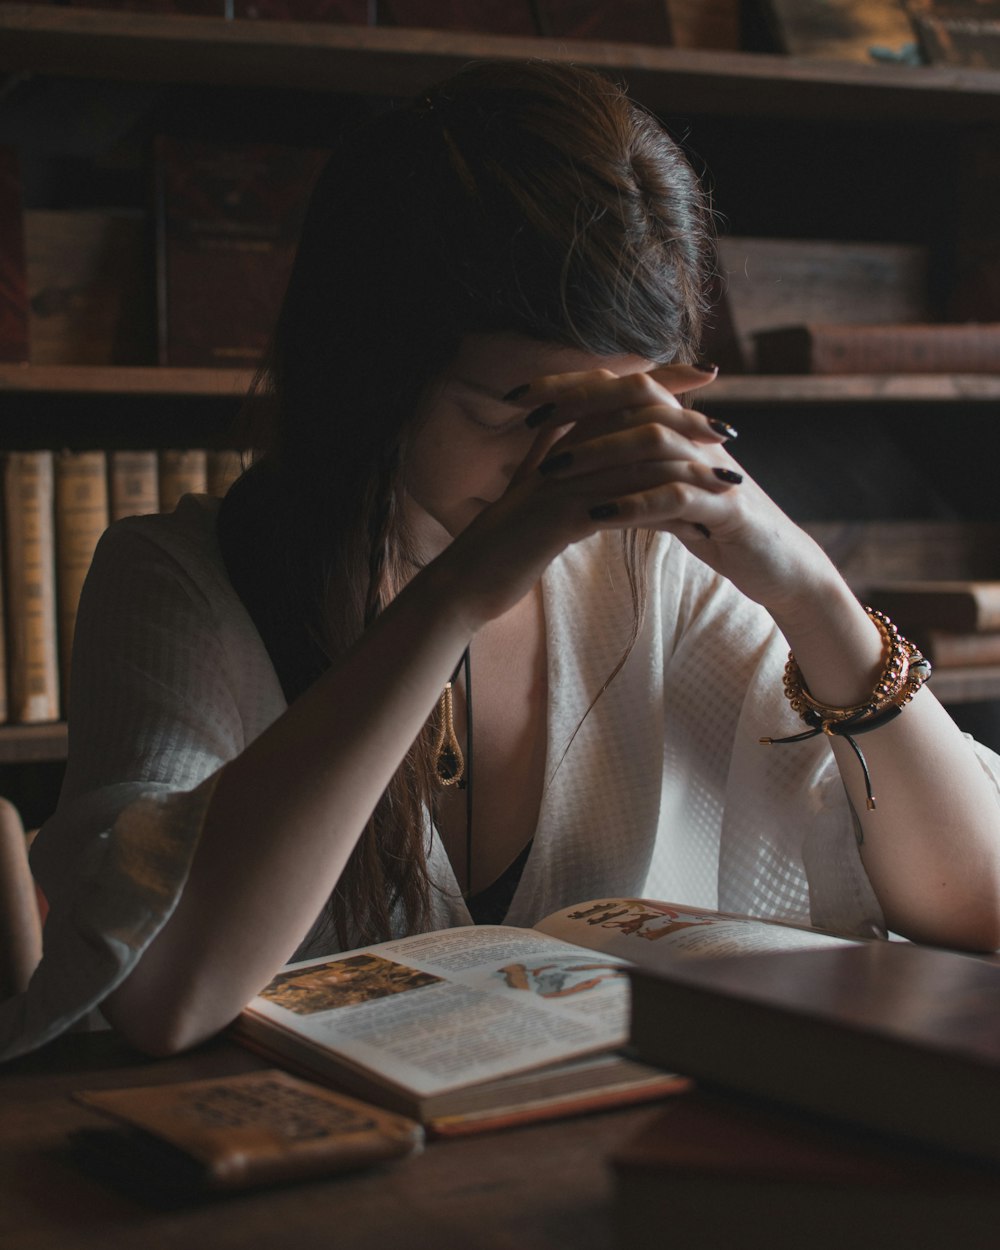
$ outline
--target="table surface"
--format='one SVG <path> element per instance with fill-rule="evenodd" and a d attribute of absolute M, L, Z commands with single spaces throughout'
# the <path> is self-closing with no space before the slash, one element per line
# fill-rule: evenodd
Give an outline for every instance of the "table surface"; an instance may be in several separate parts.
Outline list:
<path fill-rule="evenodd" d="M 196 1079 L 259 1069 L 262 1062 L 232 1043 L 220 1039 L 187 1055 L 154 1062 L 138 1054 L 112 1033 L 65 1035 L 37 1053 L 0 1067 L 0 1246 L 5 1250 L 68 1250 L 109 1245 L 154 1250 L 249 1249 L 278 1246 L 351 1250 L 526 1250 L 607 1250 L 616 1243 L 610 1155 L 657 1112 L 650 1106 L 429 1143 L 422 1154 L 361 1173 L 207 1200 L 167 1210 L 145 1205 L 81 1171 L 68 1152 L 68 1132 L 105 1123 L 98 1113 L 71 1100 L 72 1091 Z"/>

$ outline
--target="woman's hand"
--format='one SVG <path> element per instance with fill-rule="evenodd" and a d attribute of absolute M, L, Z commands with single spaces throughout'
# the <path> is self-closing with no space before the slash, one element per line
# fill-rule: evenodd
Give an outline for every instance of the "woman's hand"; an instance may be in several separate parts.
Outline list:
<path fill-rule="evenodd" d="M 683 406 L 677 396 L 713 381 L 716 373 L 685 365 L 671 365 L 622 376 L 603 370 L 538 378 L 517 401 L 530 408 L 528 423 L 539 430 L 539 437 L 511 485 L 513 495 L 540 494 L 560 517 L 571 517 L 582 530 L 644 528 L 672 532 L 703 560 L 776 615 L 786 619 L 838 576 L 816 543 L 797 527 L 741 468 L 725 447 L 736 432 L 725 424 Z"/>

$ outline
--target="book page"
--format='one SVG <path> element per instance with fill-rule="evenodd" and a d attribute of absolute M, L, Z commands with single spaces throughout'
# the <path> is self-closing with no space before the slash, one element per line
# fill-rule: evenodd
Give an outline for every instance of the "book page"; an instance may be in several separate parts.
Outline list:
<path fill-rule="evenodd" d="M 852 940 L 818 930 L 811 930 L 786 923 L 649 900 L 615 898 L 585 902 L 553 914 L 537 925 L 538 931 L 593 950 L 616 956 L 642 967 L 655 968 L 679 957 L 716 956 L 852 944 Z"/>
<path fill-rule="evenodd" d="M 535 931 L 502 926 L 468 926 L 384 943 L 338 956 L 291 965 L 273 979 L 246 1011 L 252 1016 L 261 1017 L 421 1095 L 428 1095 L 623 1044 L 627 1038 L 628 992 L 626 965 L 616 957 L 577 948 Z"/>

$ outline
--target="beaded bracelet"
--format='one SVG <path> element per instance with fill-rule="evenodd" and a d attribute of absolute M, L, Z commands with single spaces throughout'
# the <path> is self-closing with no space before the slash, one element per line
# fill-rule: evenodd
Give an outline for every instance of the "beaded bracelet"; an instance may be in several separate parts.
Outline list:
<path fill-rule="evenodd" d="M 853 737 L 877 728 L 898 716 L 931 675 L 931 665 L 914 644 L 902 636 L 887 615 L 866 605 L 864 610 L 879 629 L 886 652 L 882 668 L 871 693 L 865 700 L 855 705 L 839 707 L 822 703 L 809 692 L 793 654 L 789 653 L 783 676 L 784 693 L 792 708 L 810 728 L 806 732 L 782 738 L 761 737 L 760 744 L 775 745 L 804 741 L 823 733 L 832 737 L 844 737 L 860 762 L 864 776 L 868 810 L 876 807 L 866 760 Z"/>

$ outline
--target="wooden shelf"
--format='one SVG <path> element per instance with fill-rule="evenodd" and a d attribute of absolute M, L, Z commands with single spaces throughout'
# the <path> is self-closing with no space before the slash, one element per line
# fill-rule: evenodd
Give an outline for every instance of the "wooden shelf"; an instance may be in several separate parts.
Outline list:
<path fill-rule="evenodd" d="M 130 396 L 194 396 L 239 399 L 246 393 L 252 377 L 250 371 L 201 368 L 176 368 L 63 365 L 0 364 L 0 393 L 63 394 L 96 394 Z"/>
<path fill-rule="evenodd" d="M 700 407 L 754 404 L 780 405 L 859 402 L 883 404 L 934 402 L 994 403 L 1000 399 L 1000 371 L 996 374 L 930 375 L 767 376 L 747 375 L 724 377 L 699 393 Z M 181 368 L 0 364 L 0 394 L 70 395 L 75 394 L 137 396 L 192 396 L 238 400 L 245 394 L 252 378 L 251 371 L 201 368 Z"/>
<path fill-rule="evenodd" d="M 226 19 L 19 4 L 0 4 L 0 71 L 173 84 L 194 83 L 382 95 L 409 95 L 477 58 L 519 59 L 537 57 L 592 66 L 623 78 L 633 96 L 664 113 L 732 114 L 903 123 L 987 123 L 1000 121 L 1000 73 L 938 66 L 870 65 L 738 52 L 701 51 L 631 44 L 490 35 L 432 30 Z"/>
<path fill-rule="evenodd" d="M 65 760 L 67 752 L 67 728 L 64 722 L 47 724 L 0 726 L 0 764 L 31 763 Z"/>

